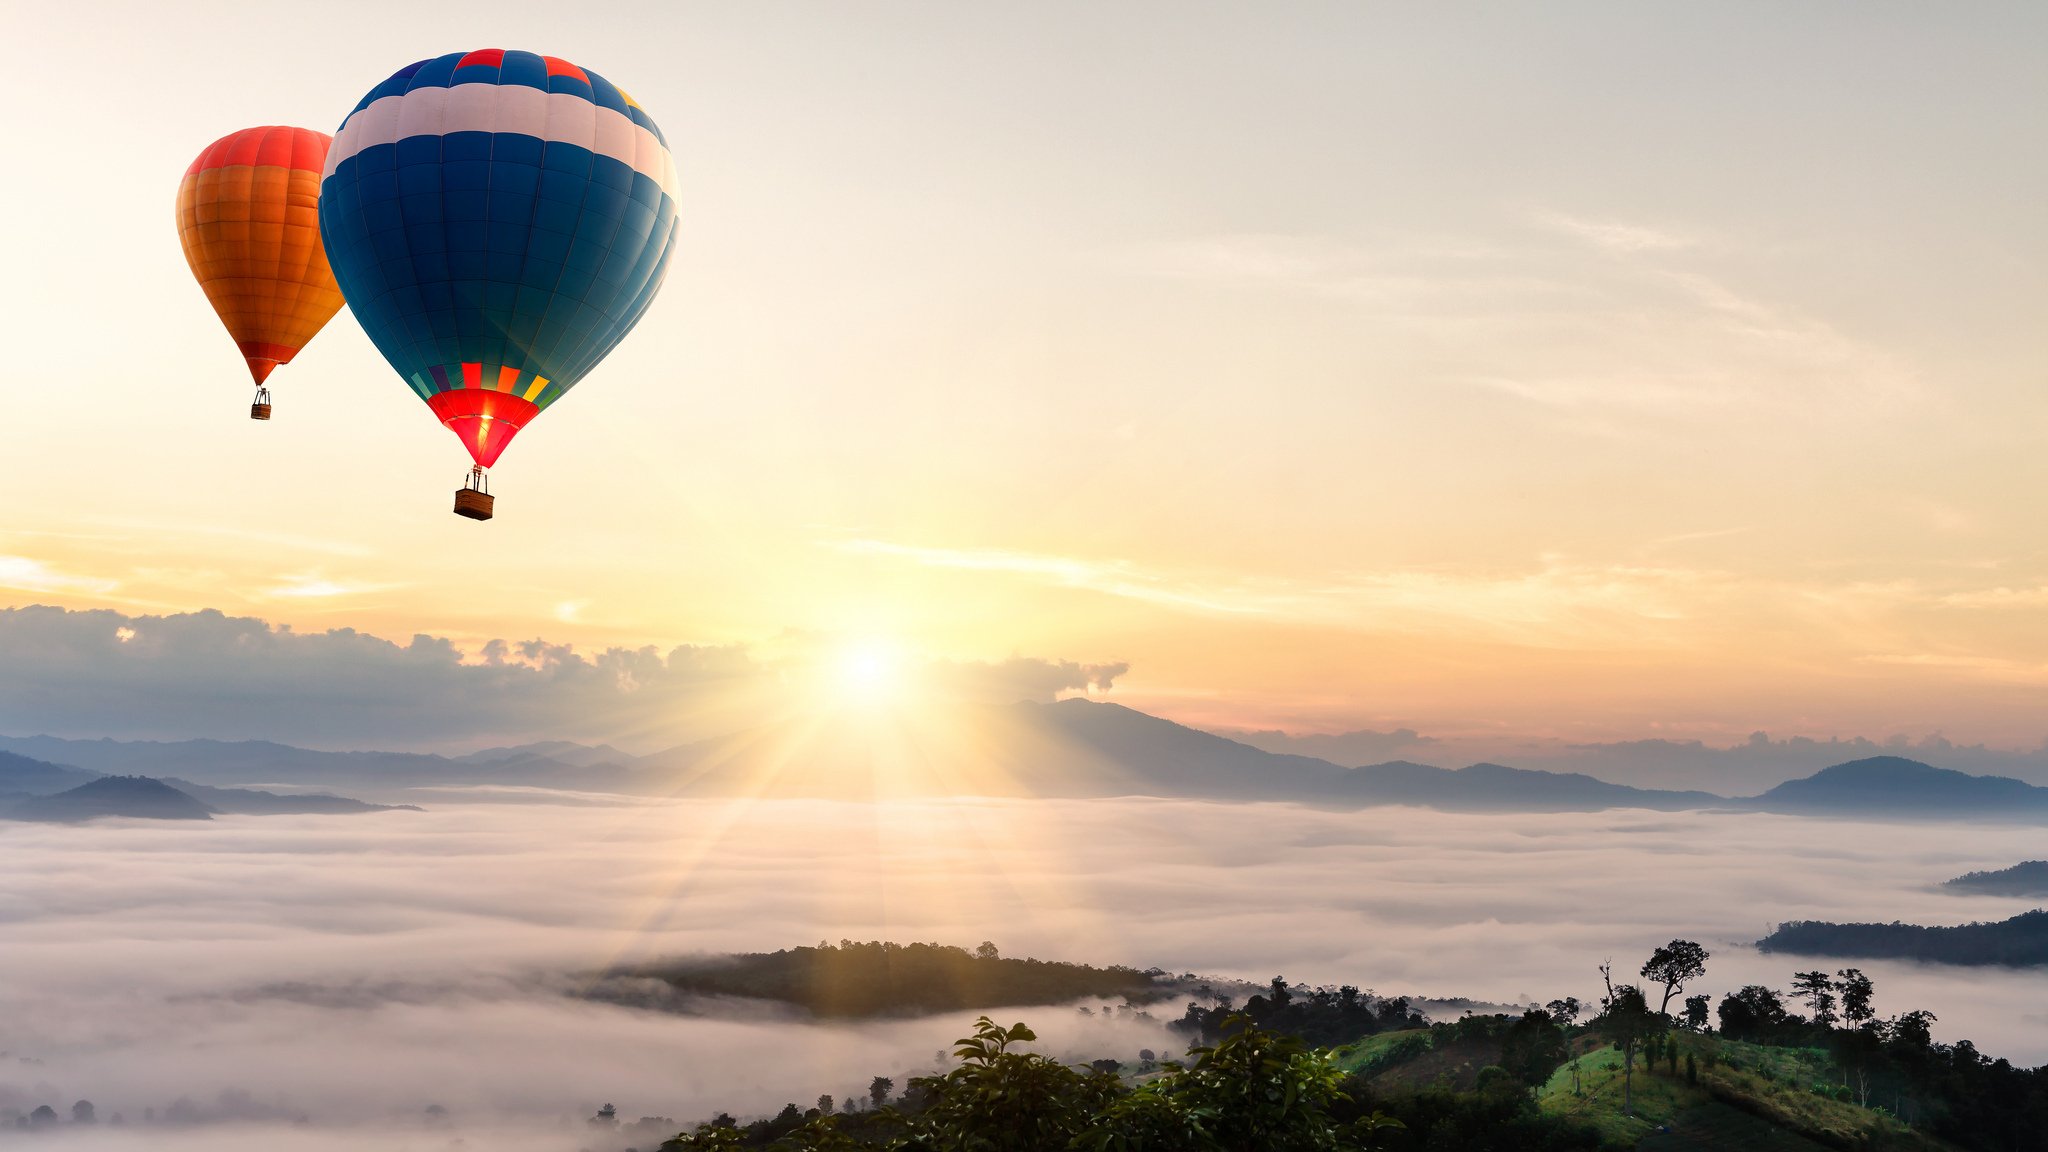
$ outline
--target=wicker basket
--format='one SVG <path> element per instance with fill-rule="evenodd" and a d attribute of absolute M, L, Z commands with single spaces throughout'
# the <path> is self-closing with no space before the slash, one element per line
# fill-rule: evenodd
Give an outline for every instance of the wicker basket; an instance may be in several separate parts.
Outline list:
<path fill-rule="evenodd" d="M 493 517 L 494 497 L 489 494 L 465 487 L 455 491 L 454 512 L 458 515 L 477 520 L 488 520 Z"/>
<path fill-rule="evenodd" d="M 271 405 L 265 401 L 251 404 L 250 415 L 251 420 L 267 421 L 271 419 Z"/>

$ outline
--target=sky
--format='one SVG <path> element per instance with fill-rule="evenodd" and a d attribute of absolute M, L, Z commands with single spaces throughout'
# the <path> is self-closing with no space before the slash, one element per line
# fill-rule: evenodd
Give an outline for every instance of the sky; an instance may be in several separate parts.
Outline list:
<path fill-rule="evenodd" d="M 0 427 L 0 602 L 157 617 L 210 609 L 304 632 L 442 637 L 472 660 L 494 639 L 604 648 L 736 651 L 766 663 L 854 647 L 972 665 L 1121 666 L 1108 697 L 1188 722 L 1239 729 L 1593 740 L 1912 735 L 2037 749 L 2048 673 L 2048 553 L 2042 518 L 2048 155 L 2048 12 L 2036 5 L 1784 5 L 666 4 L 33 5 L 7 0 L 18 89 L 52 95 L 0 109 L 18 164 L 0 187 L 1 298 L 13 385 Z M 683 199 L 682 251 L 641 327 L 493 470 L 499 517 L 476 525 L 447 512 L 467 459 L 343 313 L 274 379 L 276 420 L 248 422 L 246 373 L 181 260 L 171 202 L 190 158 L 227 131 L 269 122 L 331 130 L 369 87 L 416 58 L 483 46 L 528 48 L 584 63 L 632 91 L 675 148 Z"/>
<path fill-rule="evenodd" d="M 2025 901 L 1945 894 L 1939 880 L 2015 858 L 2039 837 L 2028 829 L 1820 822 L 1780 816 L 1625 812 L 1544 816 L 1312 811 L 1294 806 L 1133 800 L 876 803 L 735 800 L 588 807 L 450 803 L 357 817 L 226 817 L 196 828 L 144 821 L 16 827 L 0 840 L 0 865 L 22 880 L 0 893 L 10 946 L 0 954 L 0 997 L 12 1059 L 0 1064 L 0 1109 L 87 1099 L 132 1121 L 187 1097 L 205 1114 L 311 1121 L 266 1146 L 313 1147 L 335 1130 L 416 1127 L 427 1104 L 440 1103 L 476 1146 L 501 1126 L 511 1147 L 574 1147 L 559 1131 L 611 1100 L 625 1117 L 753 1115 L 933 1069 L 933 1055 L 968 1028 L 968 1014 L 839 1026 L 791 1019 L 758 1005 L 681 1018 L 565 998 L 581 975 L 616 961 L 853 939 L 994 941 L 1004 954 L 1312 984 L 1350 983 L 1376 992 L 1524 1004 L 1570 995 L 1593 1002 L 1603 958 L 1631 976 L 1653 948 L 1678 935 L 1708 947 L 1707 975 L 1686 991 L 1719 997 L 1752 982 L 1782 988 L 1811 958 L 1759 954 L 1749 945 L 1779 920 L 1815 916 L 1943 922 L 2010 917 Z M 1932 1010 L 1937 1037 L 2030 1065 L 2048 1058 L 2040 972 L 1867 962 L 1881 1015 Z M 1151 1024 L 1083 1018 L 1069 1005 L 998 1012 L 1038 1028 L 1046 1051 L 1075 1060 L 1184 1048 L 1161 1024 L 1185 1007 L 1169 1001 Z M 446 1147 L 417 1137 L 382 1141 L 396 1147 Z M 119 1148 L 156 1137 L 130 1129 Z"/>

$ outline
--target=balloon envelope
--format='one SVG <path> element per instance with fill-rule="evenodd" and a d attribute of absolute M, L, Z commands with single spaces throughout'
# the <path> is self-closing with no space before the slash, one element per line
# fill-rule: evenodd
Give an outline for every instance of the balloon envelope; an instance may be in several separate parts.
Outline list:
<path fill-rule="evenodd" d="M 198 281 L 245 358 L 254 381 L 261 385 L 277 365 L 289 362 L 339 309 L 344 301 L 322 246 L 317 215 L 320 175 L 331 139 L 325 134 L 301 128 L 266 126 L 234 132 L 206 148 L 188 169 L 179 187 L 176 213 L 183 251 Z"/>
<path fill-rule="evenodd" d="M 407 66 L 370 91 L 343 123 L 327 156 L 320 198 L 320 227 L 340 285 L 368 335 L 407 384 L 462 441 L 478 466 L 490 467 L 518 431 L 577 384 L 636 324 L 659 290 L 677 234 L 676 173 L 665 139 L 646 112 L 605 78 L 559 58 L 493 49 L 447 55 Z"/>

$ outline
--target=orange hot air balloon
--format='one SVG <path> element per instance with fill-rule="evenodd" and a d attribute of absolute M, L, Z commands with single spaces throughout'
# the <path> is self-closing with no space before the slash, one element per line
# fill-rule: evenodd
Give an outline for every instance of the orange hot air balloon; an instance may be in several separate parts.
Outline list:
<path fill-rule="evenodd" d="M 268 125 L 235 132 L 208 146 L 188 169 L 179 187 L 176 212 L 181 243 L 191 269 L 246 361 L 257 388 L 251 419 L 270 419 L 270 395 L 264 384 L 274 368 L 291 360 L 345 302 L 323 249 L 318 216 L 319 185 L 331 138 L 320 131 Z"/>

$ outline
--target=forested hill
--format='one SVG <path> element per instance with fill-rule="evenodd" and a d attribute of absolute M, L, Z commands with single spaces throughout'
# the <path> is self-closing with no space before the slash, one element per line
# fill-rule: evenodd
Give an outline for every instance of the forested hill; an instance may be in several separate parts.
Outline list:
<path fill-rule="evenodd" d="M 1967 893 L 2027 897 L 2048 897 L 2048 861 L 2027 861 L 2003 870 L 1972 872 L 1945 882 L 1944 887 L 1952 891 Z"/>
<path fill-rule="evenodd" d="M 176 820 L 210 820 L 214 812 L 205 805 L 161 781 L 146 777 L 104 776 L 63 792 L 18 799 L 0 810 L 0 816 L 15 820 L 49 822 L 78 822 L 103 817 L 121 817 Z"/>
<path fill-rule="evenodd" d="M 1951 927 L 1932 927 L 1897 923 L 1831 923 L 1816 920 L 1784 923 L 1757 945 L 1761 951 L 1847 958 L 1901 958 L 1960 965 L 2048 966 L 2048 911 L 2038 909 L 2001 922 L 1968 924 Z"/>
<path fill-rule="evenodd" d="M 584 993 L 591 998 L 658 1007 L 675 996 L 721 996 L 772 1000 L 800 1006 L 820 1016 L 841 1018 L 923 1014 L 969 1009 L 1056 1004 L 1092 997 L 1149 1001 L 1183 992 L 1180 982 L 1161 971 L 1000 957 L 993 945 L 985 943 L 976 951 L 936 944 L 844 941 L 772 952 L 618 967 L 607 972 Z"/>

